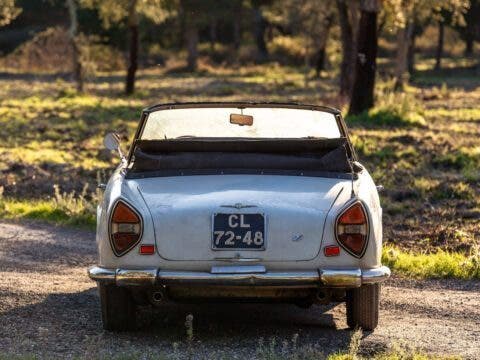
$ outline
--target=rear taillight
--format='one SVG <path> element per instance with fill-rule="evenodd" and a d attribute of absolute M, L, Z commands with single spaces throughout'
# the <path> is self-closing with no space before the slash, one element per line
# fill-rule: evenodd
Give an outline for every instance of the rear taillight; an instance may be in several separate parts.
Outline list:
<path fill-rule="evenodd" d="M 344 249 L 352 255 L 356 257 L 360 257 L 363 256 L 367 244 L 368 236 L 368 220 L 366 211 L 362 203 L 356 202 L 343 211 L 337 218 L 336 223 L 336 236 L 337 240 Z"/>
<path fill-rule="evenodd" d="M 118 256 L 122 256 L 130 250 L 140 241 L 142 229 L 142 224 L 140 215 L 131 206 L 120 200 L 114 206 L 111 217 L 110 230 L 111 243 L 115 254 Z"/>

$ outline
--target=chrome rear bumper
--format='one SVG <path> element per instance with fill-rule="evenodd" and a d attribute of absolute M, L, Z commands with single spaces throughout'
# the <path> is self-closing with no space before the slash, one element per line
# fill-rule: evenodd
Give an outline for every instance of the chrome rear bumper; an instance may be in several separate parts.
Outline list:
<path fill-rule="evenodd" d="M 165 285 L 202 285 L 245 286 L 282 286 L 315 287 L 322 286 L 329 287 L 354 288 L 366 284 L 381 283 L 390 277 L 390 269 L 384 265 L 378 268 L 364 269 L 322 269 L 307 271 L 266 271 L 262 273 L 218 273 L 183 271 L 170 271 L 153 268 L 147 269 L 110 269 L 99 267 L 93 267 L 88 270 L 89 277 L 94 281 L 113 283 L 119 286 L 142 286 Z"/>

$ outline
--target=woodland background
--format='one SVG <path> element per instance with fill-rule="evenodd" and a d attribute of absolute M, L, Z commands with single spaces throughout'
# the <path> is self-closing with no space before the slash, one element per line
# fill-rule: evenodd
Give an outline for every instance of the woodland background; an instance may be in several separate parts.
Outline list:
<path fill-rule="evenodd" d="M 480 234 L 480 44 L 480 2 L 476 0 L 383 0 L 117 0 L 0 0 L 0 204 L 0 216 L 7 219 L 30 219 L 94 228 L 98 182 L 104 182 L 118 161 L 102 148 L 104 133 L 114 130 L 121 134 L 126 146 L 132 137 L 142 108 L 157 103 L 180 101 L 218 101 L 247 100 L 293 102 L 329 105 L 340 108 L 344 113 L 361 160 L 371 172 L 375 181 L 387 189 L 381 194 L 384 211 L 386 248 L 383 261 L 399 271 L 414 276 L 480 278 L 479 242 Z"/>

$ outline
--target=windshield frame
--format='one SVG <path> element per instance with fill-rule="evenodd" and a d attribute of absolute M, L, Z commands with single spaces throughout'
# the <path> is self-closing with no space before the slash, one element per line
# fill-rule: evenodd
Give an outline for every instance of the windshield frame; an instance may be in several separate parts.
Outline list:
<path fill-rule="evenodd" d="M 129 150 L 128 159 L 127 163 L 130 163 L 132 159 L 136 141 L 140 140 L 148 117 L 152 113 L 163 110 L 182 109 L 207 108 L 280 108 L 290 109 L 309 110 L 326 112 L 334 115 L 341 135 L 347 139 L 349 157 L 356 162 L 357 157 L 350 140 L 346 125 L 340 111 L 336 108 L 319 105 L 314 105 L 295 103 L 265 102 L 246 102 L 195 102 L 173 103 L 159 104 L 148 107 L 142 110 L 141 118 L 133 139 L 132 144 Z"/>

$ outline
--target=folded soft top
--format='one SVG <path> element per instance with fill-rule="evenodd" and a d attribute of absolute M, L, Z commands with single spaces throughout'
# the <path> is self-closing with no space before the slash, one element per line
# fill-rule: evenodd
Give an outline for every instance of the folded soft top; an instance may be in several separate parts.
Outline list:
<path fill-rule="evenodd" d="M 234 138 L 230 139 L 220 138 L 189 138 L 185 139 L 159 140 L 136 140 L 133 161 L 129 169 L 128 177 L 145 177 L 149 172 L 153 176 L 168 176 L 192 174 L 237 173 L 273 173 L 286 171 L 293 174 L 314 173 L 351 173 L 351 167 L 346 148 L 347 140 L 343 138 L 329 139 L 254 139 Z"/>

